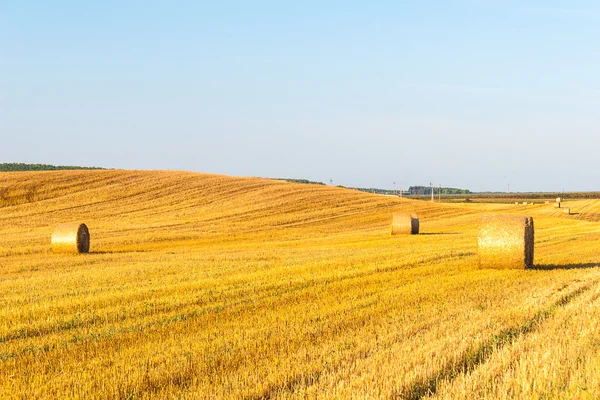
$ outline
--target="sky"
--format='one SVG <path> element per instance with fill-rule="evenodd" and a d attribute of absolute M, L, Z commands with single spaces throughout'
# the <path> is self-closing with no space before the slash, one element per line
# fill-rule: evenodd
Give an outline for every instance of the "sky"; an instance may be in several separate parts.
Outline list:
<path fill-rule="evenodd" d="M 600 50 L 600 6 L 595 1 L 513 0 L 381 1 L 140 1 L 130 0 L 29 2 L 0 0 L 0 161 L 95 166 L 111 168 L 184 170 L 240 176 L 301 178 L 348 186 L 394 188 L 432 184 L 481 191 L 537 191 L 600 191 Z"/>

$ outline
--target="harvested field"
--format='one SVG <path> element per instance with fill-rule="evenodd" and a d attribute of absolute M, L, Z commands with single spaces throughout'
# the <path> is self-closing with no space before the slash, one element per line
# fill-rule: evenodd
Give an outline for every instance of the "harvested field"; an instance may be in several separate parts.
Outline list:
<path fill-rule="evenodd" d="M 0 220 L 0 392 L 6 398 L 146 399 L 239 398 L 504 398 L 596 398 L 600 396 L 598 332 L 600 280 L 600 225 L 543 204 L 531 208 L 506 204 L 442 204 L 386 197 L 330 186 L 296 184 L 280 181 L 179 172 L 111 171 L 0 173 L 0 188 L 9 186 L 15 195 L 1 207 Z M 536 220 L 534 269 L 478 269 L 477 238 L 482 214 L 507 215 L 525 212 Z M 55 226 L 65 221 L 85 221 L 92 231 L 93 245 L 90 254 L 53 254 L 49 239 Z M 427 230 L 419 235 L 390 235 L 390 215 L 415 212 Z M 568 206 L 583 214 L 600 213 L 599 200 L 568 201 Z M 20 187 L 36 187 L 37 195 L 26 201 L 17 201 Z"/>

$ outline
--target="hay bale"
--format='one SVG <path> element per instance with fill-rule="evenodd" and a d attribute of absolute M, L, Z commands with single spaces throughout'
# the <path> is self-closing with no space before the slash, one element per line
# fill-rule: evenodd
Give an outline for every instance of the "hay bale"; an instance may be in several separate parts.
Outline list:
<path fill-rule="evenodd" d="M 419 220 L 416 214 L 393 214 L 392 219 L 392 235 L 403 234 L 419 234 Z"/>
<path fill-rule="evenodd" d="M 549 204 L 551 202 L 549 201 L 545 201 L 545 204 Z"/>
<path fill-rule="evenodd" d="M 554 208 L 561 208 L 561 204 L 560 202 L 556 202 L 555 204 L 554 202 Z"/>
<path fill-rule="evenodd" d="M 526 205 L 528 204 L 528 203 L 526 201 L 521 204 Z"/>
<path fill-rule="evenodd" d="M 517 269 L 529 268 L 533 266 L 534 246 L 534 229 L 533 218 L 526 216 L 504 215 L 491 215 L 482 217 L 479 228 L 478 243 L 478 248 L 479 264 L 480 268 Z"/>
<path fill-rule="evenodd" d="M 518 205 L 519 203 L 520 202 L 515 202 L 515 205 Z"/>
<path fill-rule="evenodd" d="M 571 215 L 570 214 L 570 208 L 563 208 L 562 211 L 563 209 L 563 213 Z"/>
<path fill-rule="evenodd" d="M 53 253 L 88 253 L 90 246 L 90 237 L 88 227 L 82 223 L 71 223 L 58 225 L 54 229 L 51 239 L 51 245 Z"/>
<path fill-rule="evenodd" d="M 556 197 L 556 203 L 561 203 L 561 199 L 562 200 L 559 196 L 557 199 Z"/>
<path fill-rule="evenodd" d="M 530 203 L 530 205 L 534 205 L 534 203 Z"/>

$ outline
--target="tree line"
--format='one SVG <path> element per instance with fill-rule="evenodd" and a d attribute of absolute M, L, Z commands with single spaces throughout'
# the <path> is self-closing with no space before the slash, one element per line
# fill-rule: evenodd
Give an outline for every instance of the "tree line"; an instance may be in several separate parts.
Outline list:
<path fill-rule="evenodd" d="M 405 194 L 414 195 L 430 195 L 432 190 L 430 186 L 410 186 L 408 190 Z M 445 187 L 441 187 L 441 194 L 444 195 L 465 194 L 469 194 L 473 193 L 470 190 L 464 189 Z M 440 188 L 434 186 L 433 191 L 436 195 L 440 193 Z"/>
<path fill-rule="evenodd" d="M 66 170 L 93 170 L 104 169 L 99 167 L 93 167 L 71 166 L 58 166 L 46 164 L 38 164 L 16 163 L 0 163 L 0 172 L 8 172 L 31 171 L 43 171 Z"/>

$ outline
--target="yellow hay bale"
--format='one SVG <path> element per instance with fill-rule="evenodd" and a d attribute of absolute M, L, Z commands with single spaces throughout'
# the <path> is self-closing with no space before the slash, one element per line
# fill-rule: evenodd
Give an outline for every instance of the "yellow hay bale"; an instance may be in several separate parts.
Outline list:
<path fill-rule="evenodd" d="M 482 217 L 479 228 L 478 243 L 478 248 L 479 264 L 480 268 L 517 269 L 529 268 L 533 266 L 534 247 L 534 226 L 532 217 L 525 216 L 503 215 L 491 215 Z"/>
<path fill-rule="evenodd" d="M 571 215 L 570 214 L 570 208 L 563 208 L 562 211 L 563 209 L 563 213 Z"/>
<path fill-rule="evenodd" d="M 530 205 L 534 205 L 534 203 L 530 203 Z"/>
<path fill-rule="evenodd" d="M 51 239 L 51 245 L 53 253 L 88 253 L 90 246 L 90 237 L 88 227 L 84 224 L 74 223 L 57 225 L 54 230 Z"/>
<path fill-rule="evenodd" d="M 545 204 L 549 204 L 551 202 L 549 201 L 545 201 Z"/>
<path fill-rule="evenodd" d="M 561 206 L 560 202 L 556 202 L 555 204 L 554 202 L 554 208 L 561 208 Z"/>
<path fill-rule="evenodd" d="M 518 205 L 519 203 L 520 202 L 515 202 L 515 205 Z"/>
<path fill-rule="evenodd" d="M 419 220 L 416 214 L 393 214 L 392 219 L 392 235 L 403 234 L 419 234 Z"/>
<path fill-rule="evenodd" d="M 556 203 L 561 203 L 561 198 L 559 197 L 557 198 L 556 199 Z"/>
<path fill-rule="evenodd" d="M 523 205 L 527 205 L 529 203 L 525 202 L 522 202 Z"/>

